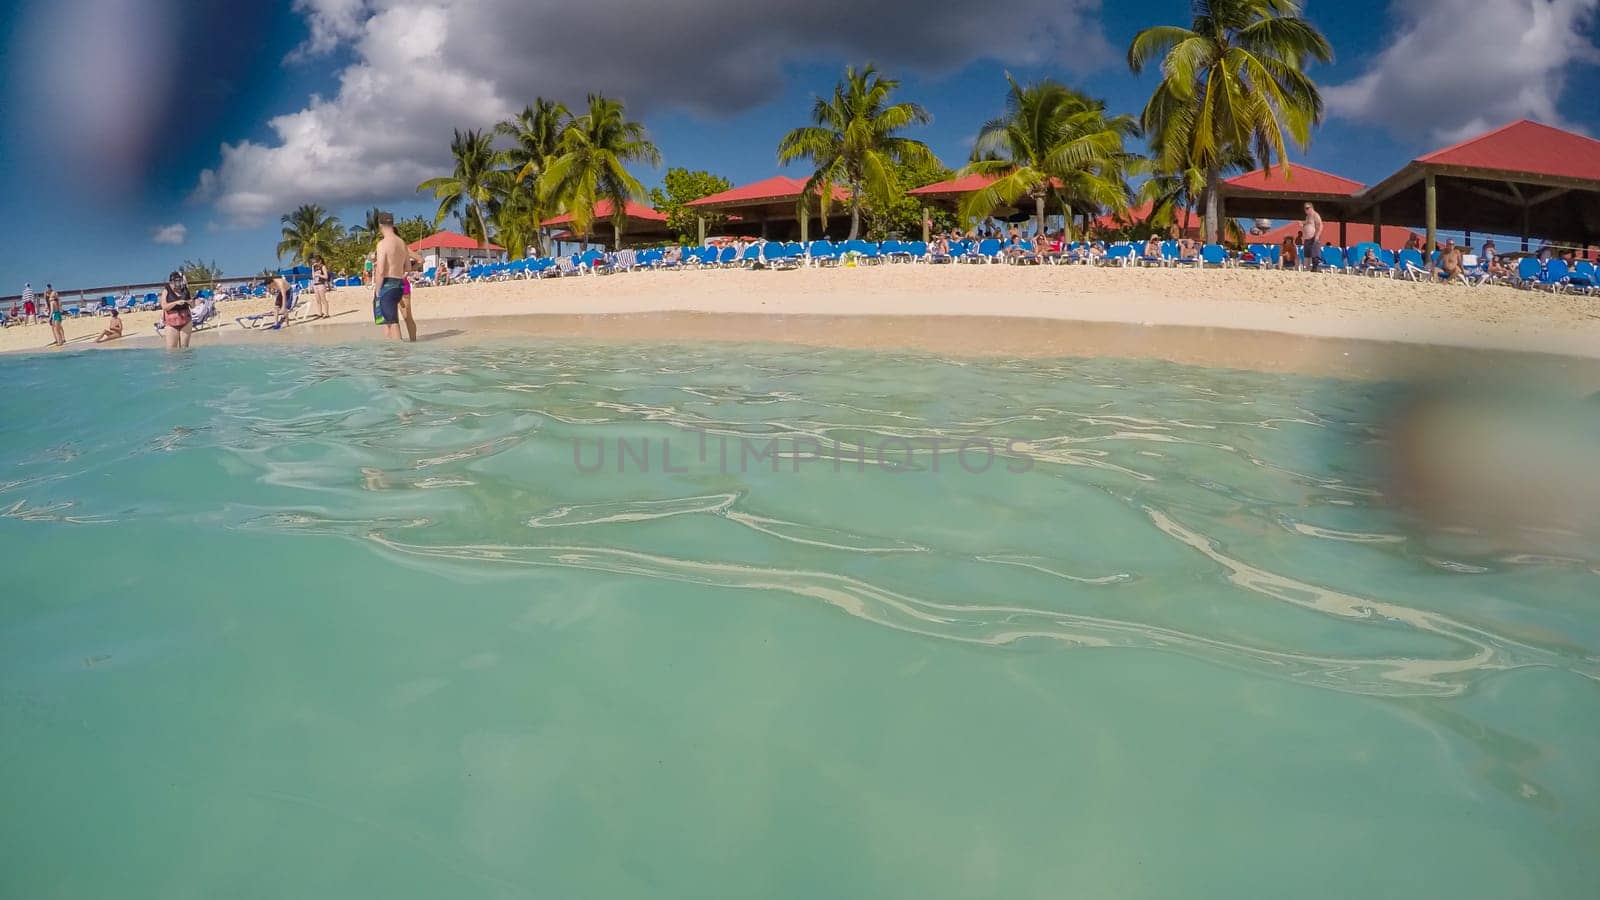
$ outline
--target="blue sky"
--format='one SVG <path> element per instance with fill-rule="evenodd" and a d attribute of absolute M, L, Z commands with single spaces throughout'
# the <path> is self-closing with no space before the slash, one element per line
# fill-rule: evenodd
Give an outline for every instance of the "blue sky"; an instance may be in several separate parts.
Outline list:
<path fill-rule="evenodd" d="M 1114 111 L 1138 112 L 1154 77 L 1130 75 L 1122 59 L 1133 33 L 1155 23 L 1188 23 L 1187 1 L 1009 0 L 1002 16 L 982 5 L 942 0 L 815 0 L 796 12 L 753 13 L 743 0 L 688 0 L 646 7 L 633 0 L 596 0 L 580 5 L 520 0 L 291 0 L 221 4 L 196 0 L 34 0 L 0 3 L 7 73 L 0 144 L 9 239 L 0 263 L 0 294 L 16 294 L 24 281 L 70 286 L 157 280 L 184 258 L 215 259 L 230 274 L 247 274 L 273 262 L 278 216 L 302 202 L 319 202 L 351 222 L 373 204 L 408 214 L 433 210 L 411 187 L 446 164 L 450 127 L 481 127 L 542 93 L 578 104 L 587 89 L 618 95 L 649 128 L 669 165 L 708 169 L 739 183 L 773 175 L 777 139 L 804 119 L 812 94 L 828 90 L 845 63 L 872 60 L 904 81 L 903 96 L 926 105 L 935 121 L 918 133 L 950 166 L 959 166 L 979 123 L 1000 111 L 1007 70 L 1023 80 L 1052 76 L 1105 98 Z M 1600 133 L 1600 53 L 1595 50 L 1600 0 L 1308 0 L 1306 13 L 1332 41 L 1338 60 L 1317 70 L 1331 113 L 1299 160 L 1371 184 L 1422 152 L 1522 116 Z M 648 185 L 659 181 L 661 170 L 636 172 Z"/>

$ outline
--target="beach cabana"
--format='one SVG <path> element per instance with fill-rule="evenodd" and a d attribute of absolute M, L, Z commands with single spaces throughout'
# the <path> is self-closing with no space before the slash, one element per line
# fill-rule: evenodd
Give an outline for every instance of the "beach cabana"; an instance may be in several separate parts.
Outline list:
<path fill-rule="evenodd" d="M 408 249 L 422 257 L 424 269 L 436 268 L 442 259 L 451 267 L 462 265 L 468 266 L 486 263 L 503 262 L 506 258 L 506 249 L 492 243 L 487 245 L 460 233 L 449 231 L 441 231 L 408 245 Z"/>
<path fill-rule="evenodd" d="M 603 199 L 595 203 L 591 227 L 595 231 L 591 236 L 612 231 L 613 249 L 620 249 L 624 239 L 635 239 L 648 242 L 663 240 L 674 236 L 666 216 L 653 208 L 631 201 L 625 202 L 623 226 L 620 232 L 615 230 L 616 226 L 612 218 L 614 207 L 611 200 Z M 546 220 L 541 224 L 546 227 L 562 227 L 570 229 L 573 221 L 570 213 Z"/>
<path fill-rule="evenodd" d="M 1435 247 L 1439 228 L 1521 235 L 1524 249 L 1535 229 L 1541 238 L 1585 245 L 1600 239 L 1600 141 L 1533 121 L 1521 120 L 1418 158 L 1358 197 L 1360 211 L 1377 225 L 1386 220 L 1426 228 L 1426 246 Z"/>
<path fill-rule="evenodd" d="M 1361 183 L 1299 164 L 1291 164 L 1285 167 L 1259 169 L 1226 180 L 1220 185 L 1219 198 L 1224 217 L 1282 220 L 1299 220 L 1304 218 L 1304 203 L 1313 203 L 1324 220 L 1326 232 L 1330 235 L 1337 224 L 1339 246 L 1348 246 L 1347 222 L 1352 219 L 1356 196 L 1366 187 Z M 1360 241 L 1364 236 L 1356 232 L 1355 238 Z"/>
<path fill-rule="evenodd" d="M 702 214 L 716 213 L 736 215 L 747 225 L 754 223 L 763 238 L 771 237 L 769 223 L 798 223 L 799 240 L 803 243 L 809 240 L 809 223 L 812 216 L 820 216 L 820 198 L 813 198 L 808 217 L 802 218 L 797 215 L 797 206 L 807 179 L 777 176 L 762 181 L 741 186 L 689 202 L 687 206 Z M 836 185 L 833 189 L 831 215 L 838 217 L 840 207 L 848 203 L 849 193 Z M 699 243 L 705 243 L 707 221 L 704 215 L 699 216 Z"/>

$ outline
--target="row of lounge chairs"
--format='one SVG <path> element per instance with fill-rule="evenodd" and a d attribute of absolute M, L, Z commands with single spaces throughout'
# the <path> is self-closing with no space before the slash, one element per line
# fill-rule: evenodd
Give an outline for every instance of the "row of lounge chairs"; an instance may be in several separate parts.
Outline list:
<path fill-rule="evenodd" d="M 548 257 L 474 266 L 448 279 L 452 284 L 597 274 L 638 270 L 710 268 L 796 268 L 802 266 L 865 265 L 884 263 L 929 263 L 1088 265 L 1266 269 L 1280 267 L 1280 247 L 1258 243 L 1236 254 L 1215 243 L 1186 249 L 1176 241 L 1162 242 L 1156 255 L 1146 254 L 1144 243 L 1075 242 L 1054 253 L 1039 253 L 1026 243 L 1010 247 L 996 238 L 933 246 L 921 241 L 865 241 L 761 242 L 738 247 L 703 246 L 604 253 L 596 249 L 561 257 Z M 1370 242 L 1344 248 L 1328 246 L 1321 248 L 1319 270 L 1426 282 L 1442 278 L 1417 250 L 1390 251 Z M 1466 267 L 1463 280 L 1472 285 L 1503 281 L 1520 286 L 1587 292 L 1596 291 L 1595 270 L 1588 262 L 1577 263 L 1570 271 L 1558 260 L 1545 263 L 1527 257 L 1510 278 L 1498 278 L 1483 263 Z M 422 273 L 420 284 L 436 284 L 434 268 Z"/>

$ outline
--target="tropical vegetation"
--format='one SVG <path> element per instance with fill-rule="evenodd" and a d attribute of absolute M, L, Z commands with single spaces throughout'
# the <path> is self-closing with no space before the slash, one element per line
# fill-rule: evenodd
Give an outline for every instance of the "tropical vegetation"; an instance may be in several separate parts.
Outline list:
<path fill-rule="evenodd" d="M 646 192 L 642 184 L 627 170 L 626 163 L 643 162 L 655 167 L 661 165 L 661 155 L 641 123 L 627 119 L 622 103 L 599 94 L 590 94 L 587 99 L 587 112 L 571 119 L 561 131 L 556 155 L 547 161 L 539 178 L 539 188 L 557 201 L 571 218 L 573 232 L 587 238 L 592 232 L 597 206 L 601 201 L 609 201 L 612 208 L 611 224 L 618 235 L 625 225 L 627 201 L 645 199 Z"/>
<path fill-rule="evenodd" d="M 1270 168 L 1276 159 L 1287 170 L 1285 151 L 1289 140 L 1302 148 L 1309 144 L 1311 128 L 1322 120 L 1323 104 L 1319 91 L 1305 69 L 1311 63 L 1332 61 L 1332 48 L 1318 29 L 1301 15 L 1302 0 L 1194 0 L 1191 26 L 1163 25 L 1145 29 L 1135 36 L 1128 51 L 1128 64 L 1136 74 L 1160 59 L 1161 78 L 1141 115 L 1142 128 L 1165 157 L 1159 161 L 1168 172 L 1199 171 L 1205 210 L 1204 238 L 1210 243 L 1218 240 L 1221 226 L 1218 188 L 1228 162 L 1248 153 L 1255 164 Z"/>
<path fill-rule="evenodd" d="M 909 126 L 927 124 L 932 119 L 924 108 L 913 102 L 890 102 L 901 82 L 883 77 L 872 64 L 860 69 L 849 67 L 830 96 L 815 98 L 811 115 L 812 124 L 791 130 L 781 141 L 777 150 L 780 165 L 804 159 L 814 168 L 801 195 L 798 214 L 808 215 L 811 198 L 818 198 L 824 228 L 835 184 L 846 189 L 851 216 L 850 239 L 860 237 L 863 205 L 870 200 L 886 203 L 903 190 L 896 177 L 895 164 L 937 164 L 937 158 L 923 142 L 900 135 Z"/>
<path fill-rule="evenodd" d="M 296 264 L 307 263 L 317 257 L 327 257 L 342 234 L 338 218 L 329 214 L 322 207 L 312 204 L 305 204 L 281 217 L 281 239 L 277 247 L 277 256 L 281 261 L 287 254 Z"/>
<path fill-rule="evenodd" d="M 728 190 L 732 187 L 732 183 L 726 179 L 706 171 L 695 171 L 674 167 L 666 170 L 662 187 L 650 189 L 649 196 L 651 206 L 666 217 L 668 225 L 681 242 L 698 238 L 699 219 L 703 217 L 708 228 L 715 228 L 725 222 L 726 216 L 710 212 L 701 212 L 687 205 L 692 201 Z"/>
<path fill-rule="evenodd" d="M 1063 210 L 1064 227 L 1069 232 L 1074 207 L 1122 211 L 1128 207 L 1127 175 L 1134 158 L 1123 142 L 1137 133 L 1137 126 L 1131 115 L 1109 116 L 1104 103 L 1049 79 L 1024 87 L 1009 75 L 1005 115 L 985 123 L 977 134 L 972 159 L 963 172 L 991 176 L 994 180 L 984 189 L 970 193 L 963 204 L 963 215 L 974 220 L 991 214 L 997 208 L 1013 205 L 1025 197 L 1032 201 L 1038 230 L 1045 230 L 1046 200 L 1053 197 Z"/>
<path fill-rule="evenodd" d="M 479 130 L 458 131 L 454 131 L 451 147 L 454 167 L 450 175 L 433 178 L 419 184 L 417 191 L 430 191 L 439 202 L 434 221 L 436 227 L 452 214 L 461 214 L 477 225 L 480 242 L 487 241 L 487 222 L 509 190 L 510 180 L 503 167 L 504 155 L 494 148 L 492 133 Z"/>
<path fill-rule="evenodd" d="M 503 159 L 508 168 L 510 185 L 505 204 L 495 219 L 496 231 L 500 243 L 520 255 L 524 247 L 531 247 L 537 256 L 545 253 L 541 223 L 560 214 L 564 204 L 540 182 L 550 164 L 561 152 L 561 136 L 573 117 L 564 104 L 541 97 L 512 118 L 496 125 L 496 133 L 512 140 L 511 146 L 503 152 Z"/>

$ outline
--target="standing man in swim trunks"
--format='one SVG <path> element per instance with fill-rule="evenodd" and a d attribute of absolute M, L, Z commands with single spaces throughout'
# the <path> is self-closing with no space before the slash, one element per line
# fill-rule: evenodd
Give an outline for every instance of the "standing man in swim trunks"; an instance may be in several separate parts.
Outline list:
<path fill-rule="evenodd" d="M 404 296 L 405 277 L 410 255 L 406 244 L 395 231 L 393 214 L 386 211 L 379 214 L 378 222 L 382 236 L 375 254 L 373 277 L 375 288 L 374 321 L 382 327 L 386 338 L 402 339 L 400 307 Z"/>
<path fill-rule="evenodd" d="M 45 295 L 45 304 L 49 319 L 51 329 L 54 337 L 53 346 L 61 347 L 65 345 L 66 341 L 64 334 L 63 315 L 59 294 L 53 289 L 53 285 L 47 284 Z"/>
<path fill-rule="evenodd" d="M 1305 261 L 1308 271 L 1319 272 L 1322 264 L 1321 251 L 1323 220 L 1310 202 L 1304 204 L 1305 218 L 1302 225 L 1303 247 L 1302 257 Z"/>

